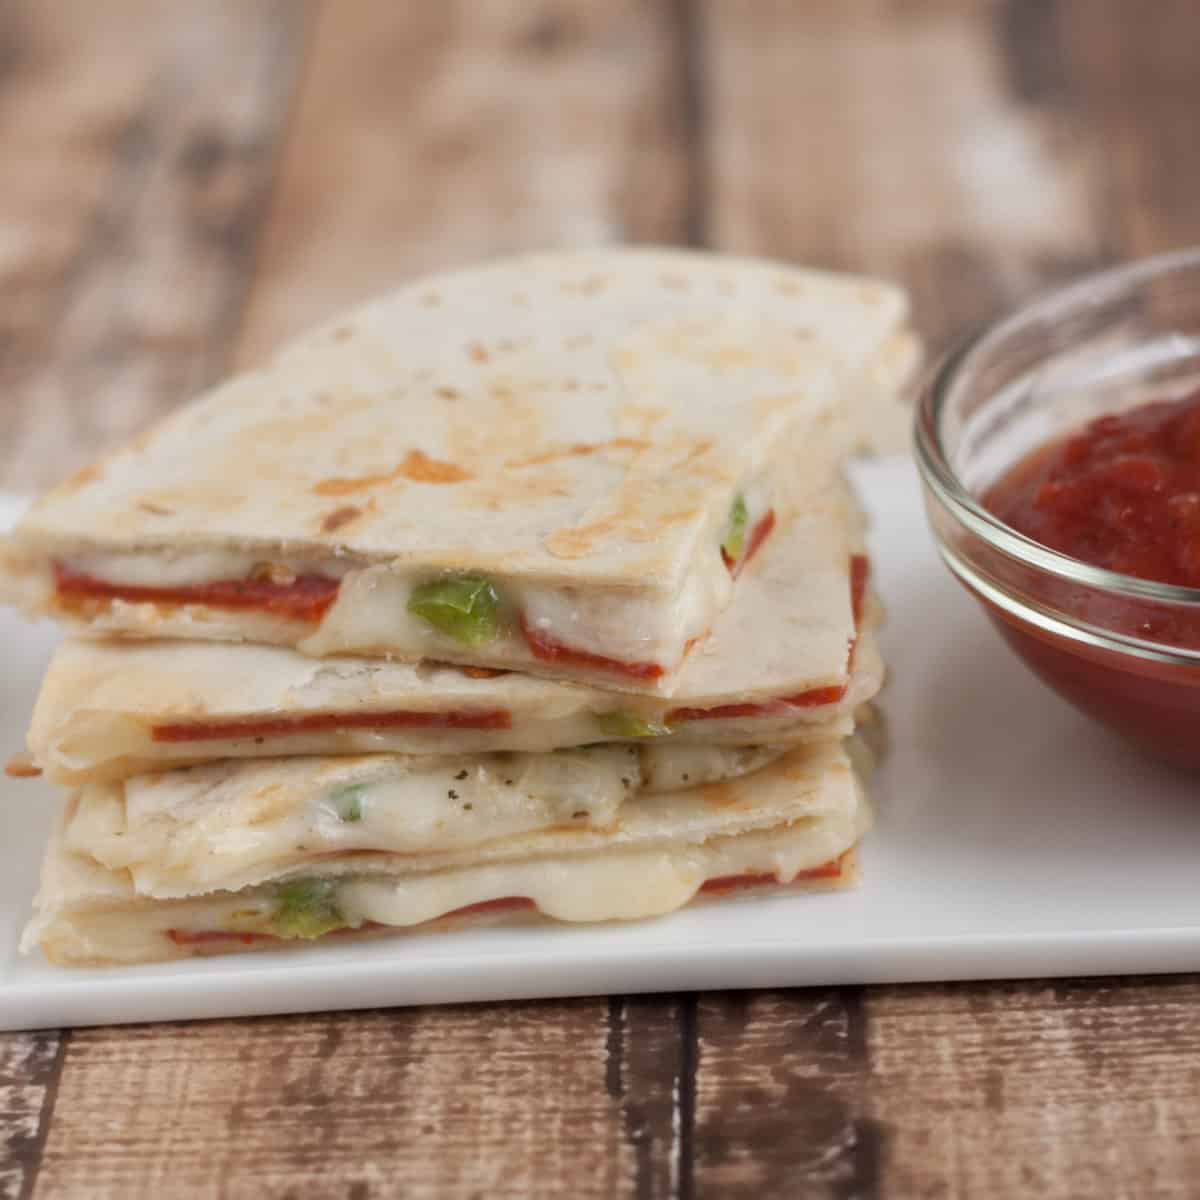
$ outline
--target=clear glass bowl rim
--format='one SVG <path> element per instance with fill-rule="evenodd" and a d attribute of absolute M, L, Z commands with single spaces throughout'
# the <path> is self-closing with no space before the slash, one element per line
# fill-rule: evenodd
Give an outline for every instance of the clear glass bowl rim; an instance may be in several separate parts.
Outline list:
<path fill-rule="evenodd" d="M 965 529 L 1012 559 L 1065 580 L 1124 597 L 1200 608 L 1200 588 L 1168 584 L 1125 575 L 1086 563 L 1043 546 L 1001 521 L 972 496 L 951 466 L 941 438 L 942 418 L 960 375 L 995 348 L 1034 325 L 1047 323 L 1107 302 L 1154 279 L 1189 271 L 1195 272 L 1200 286 L 1200 246 L 1174 251 L 1085 275 L 1072 283 L 1046 293 L 969 336 L 940 361 L 919 396 L 914 424 L 914 445 L 918 469 L 927 488 Z"/>

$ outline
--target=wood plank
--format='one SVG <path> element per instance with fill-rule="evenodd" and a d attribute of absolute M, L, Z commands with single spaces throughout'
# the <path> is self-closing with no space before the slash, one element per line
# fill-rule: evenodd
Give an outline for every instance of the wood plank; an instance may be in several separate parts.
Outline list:
<path fill-rule="evenodd" d="M 1200 209 L 1195 200 L 1200 178 L 1200 140 L 1196 135 L 1196 115 L 1200 99 L 1200 78 L 1194 62 L 1198 36 L 1197 11 L 1194 0 L 1160 0 L 1150 10 L 1116 0 L 1063 0 L 1062 43 L 1069 47 L 1073 70 L 1091 122 L 1089 134 L 1108 187 L 1105 207 L 1113 253 L 1121 257 L 1133 257 L 1200 243 Z"/>
<path fill-rule="evenodd" d="M 701 0 L 703 51 L 710 79 L 704 107 L 711 117 L 707 144 L 709 240 L 718 247 L 888 275 L 913 289 L 918 325 L 936 346 L 1044 281 L 1094 262 L 1102 251 L 1093 220 L 1092 162 L 1081 133 L 1086 120 L 1069 85 L 1049 0 L 849 0 L 799 5 L 780 0 L 744 5 L 734 0 Z"/>
<path fill-rule="evenodd" d="M 0 1035 L 0 1200 L 21 1200 L 30 1195 L 36 1176 L 60 1070 L 64 1036 L 56 1031 Z"/>
<path fill-rule="evenodd" d="M 887 1194 L 910 1197 L 967 1195 L 984 1200 L 1028 1196 L 1184 1199 L 1195 1195 L 1200 1169 L 1200 1035 L 1194 1018 L 1199 992 L 1195 977 L 1146 981 L 1079 981 L 1049 985 L 1017 984 L 984 987 L 896 988 L 872 994 L 867 1040 L 871 1064 L 871 1116 L 887 1131 Z"/>
<path fill-rule="evenodd" d="M 611 997 L 608 1002 L 608 1050 L 606 1064 L 606 1087 L 618 1106 L 625 1141 L 632 1155 L 632 1170 L 627 1194 L 642 1200 L 683 1195 L 681 1182 L 689 1173 L 691 1111 L 686 1108 L 688 1077 L 691 1066 L 684 1051 L 682 1015 L 693 1002 L 677 998 L 651 997 Z M 571 1182 L 567 1179 L 557 1181 L 559 1188 Z"/>
<path fill-rule="evenodd" d="M 813 989 L 804 991 L 718 994 L 700 997 L 696 1017 L 694 1177 L 682 1193 L 737 1198 L 867 1197 L 876 1194 L 880 1176 L 879 1131 L 864 1113 L 865 1051 L 860 997 L 857 990 Z"/>
<path fill-rule="evenodd" d="M 0 9 L 0 144 L 8 169 L 0 196 L 0 389 L 4 397 L 5 436 L 0 443 L 0 485 L 16 489 L 43 486 L 128 436 L 221 372 L 233 333 L 304 24 L 304 7 L 281 0 L 224 0 L 199 7 L 184 0 L 120 0 L 100 5 L 81 0 L 45 5 L 25 0 Z"/>
<path fill-rule="evenodd" d="M 347 1014 L 78 1031 L 72 1041 L 35 1196 L 85 1195 L 96 1200 L 170 1197 L 341 1197 L 412 1196 L 516 1198 L 570 1194 L 577 1197 L 662 1196 L 659 1129 L 668 1128 L 674 1022 L 669 1001 L 618 1016 L 618 1033 L 611 1035 L 603 1003 L 584 1001 Z M 637 1100 L 633 1086 L 645 1077 L 654 1091 Z"/>
<path fill-rule="evenodd" d="M 291 137 L 242 346 L 242 361 L 258 360 L 277 341 L 411 275 L 524 249 L 579 243 L 680 240 L 685 226 L 686 155 L 679 133 L 685 120 L 675 24 L 670 0 L 615 0 L 601 5 L 582 0 L 445 0 L 433 5 L 324 6 Z"/>

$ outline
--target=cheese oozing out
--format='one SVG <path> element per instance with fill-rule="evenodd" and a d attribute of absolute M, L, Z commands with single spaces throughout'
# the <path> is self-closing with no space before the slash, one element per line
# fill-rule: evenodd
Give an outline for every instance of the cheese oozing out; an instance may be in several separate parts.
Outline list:
<path fill-rule="evenodd" d="M 290 644 L 313 656 L 387 652 L 411 659 L 425 658 L 537 669 L 540 662 L 554 661 L 557 673 L 648 680 L 677 671 L 691 643 L 703 636 L 730 600 L 736 569 L 724 561 L 721 543 L 726 534 L 727 514 L 714 512 L 687 574 L 675 592 L 643 587 L 554 585 L 516 576 L 489 578 L 501 603 L 497 631 L 485 644 L 466 644 L 409 608 L 415 590 L 440 577 L 394 564 L 365 563 L 349 557 L 264 563 L 262 553 L 241 549 L 79 553 L 57 563 L 59 604 L 69 612 L 90 598 L 108 606 L 104 621 L 118 630 L 136 631 L 149 619 L 147 606 L 248 610 L 254 638 Z M 265 573 L 278 584 L 275 606 L 257 611 L 252 600 L 221 601 L 216 584 L 228 584 L 236 594 L 237 581 L 260 578 Z M 327 578 L 337 585 L 316 605 L 299 606 L 290 614 L 286 603 L 289 578 L 313 584 Z M 753 530 L 771 508 L 771 486 L 765 478 L 754 478 L 742 490 Z M 237 632 L 237 617 L 195 621 L 192 636 L 229 636 Z M 182 589 L 174 599 L 143 594 Z"/>

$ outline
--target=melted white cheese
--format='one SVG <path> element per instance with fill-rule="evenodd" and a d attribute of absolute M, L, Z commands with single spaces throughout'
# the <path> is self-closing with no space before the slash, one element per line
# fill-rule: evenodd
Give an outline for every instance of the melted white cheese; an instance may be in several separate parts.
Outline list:
<path fill-rule="evenodd" d="M 336 599 L 315 628 L 275 617 L 278 633 L 265 639 L 291 644 L 312 655 L 393 653 L 408 659 L 429 658 L 457 662 L 537 667 L 538 662 L 521 633 L 518 619 L 565 647 L 620 662 L 653 663 L 672 673 L 682 661 L 688 642 L 705 634 L 730 600 L 733 583 L 720 555 L 719 542 L 725 536 L 726 518 L 714 519 L 708 542 L 697 547 L 692 567 L 675 595 L 651 588 L 557 586 L 512 578 L 493 579 L 504 603 L 507 629 L 494 641 L 478 648 L 467 647 L 407 611 L 412 589 L 431 578 L 430 573 L 333 557 L 319 561 L 294 561 L 283 553 L 270 560 L 297 574 L 319 574 L 342 580 Z M 247 577 L 265 562 L 263 551 L 162 549 L 152 552 L 95 553 L 73 556 L 65 566 L 116 586 L 187 586 Z M 767 484 L 757 478 L 743 489 L 750 512 L 747 537 L 769 504 Z M 129 621 L 134 628 L 148 621 L 153 605 L 113 605 L 102 625 Z M 217 625 L 236 627 L 261 613 L 230 613 Z M 554 674 L 587 676 L 588 670 L 557 662 Z M 188 606 L 202 613 L 206 605 Z"/>
<path fill-rule="evenodd" d="M 408 880 L 348 879 L 339 887 L 335 901 L 348 921 L 398 927 L 418 926 L 474 904 L 512 897 L 530 897 L 545 916 L 571 922 L 639 919 L 662 915 L 688 904 L 708 879 L 740 875 L 773 875 L 781 884 L 836 858 L 854 844 L 866 823 L 865 815 L 858 822 L 805 822 L 770 831 L 716 840 L 702 846 L 576 859 L 549 859 L 447 871 Z M 269 889 L 245 893 L 226 893 L 183 901 L 133 901 L 105 908 L 44 914 L 27 929 L 21 948 L 27 953 L 39 942 L 56 963 L 130 963 L 182 957 L 195 953 L 268 948 L 289 943 L 220 941 L 192 946 L 174 944 L 167 932 L 201 933 L 220 930 L 249 931 L 269 915 L 273 906 Z"/>
<path fill-rule="evenodd" d="M 556 859 L 492 865 L 403 880 L 350 880 L 338 888 L 337 903 L 350 924 L 372 921 L 391 926 L 409 926 L 431 920 L 466 906 L 507 897 L 530 898 L 543 915 L 562 921 L 583 922 L 638 919 L 665 914 L 688 903 L 708 879 L 742 874 L 771 874 L 781 882 L 790 882 L 802 870 L 816 867 L 839 855 L 850 844 L 827 829 L 802 823 L 789 829 L 717 840 L 703 845 L 639 853 L 597 855 L 587 859 Z"/>

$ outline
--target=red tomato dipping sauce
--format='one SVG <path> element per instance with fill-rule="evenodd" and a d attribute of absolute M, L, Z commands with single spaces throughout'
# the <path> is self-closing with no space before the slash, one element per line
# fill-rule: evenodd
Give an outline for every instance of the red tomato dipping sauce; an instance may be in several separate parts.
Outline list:
<path fill-rule="evenodd" d="M 1038 542 L 1083 561 L 1118 573 L 1200 589 L 1200 396 L 1199 392 L 1182 401 L 1152 403 L 1122 414 L 1103 416 L 1073 435 L 1039 449 L 1011 469 L 984 496 L 985 505 L 1009 525 Z M 1196 637 L 1200 622 L 1194 627 L 1180 632 Z"/>
<path fill-rule="evenodd" d="M 1153 402 L 1129 411 L 1100 417 L 1076 432 L 1039 448 L 1015 464 L 983 494 L 982 503 L 1008 526 L 1043 545 L 1079 561 L 1122 575 L 1200 590 L 1200 390 L 1182 400 Z M 1058 636 L 988 604 L 989 611 L 1008 641 L 1037 673 L 1080 708 L 1168 760 L 1200 768 L 1200 666 L 1166 662 Z M 1102 629 L 1171 647 L 1200 649 L 1200 607 L 1144 600 L 1077 584 L 1047 573 L 1028 589 L 1048 606 Z"/>

